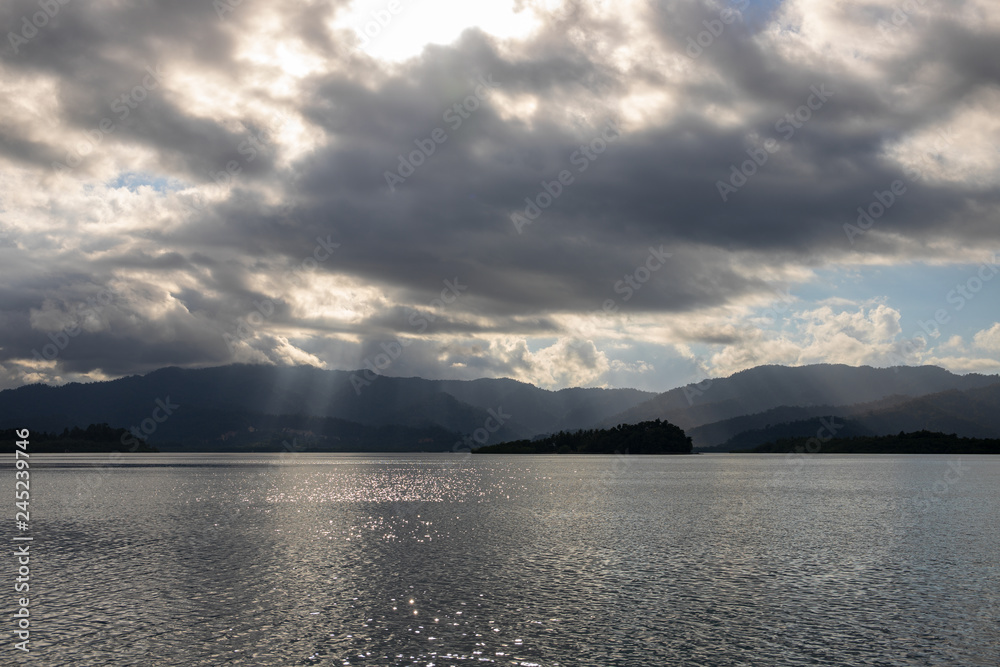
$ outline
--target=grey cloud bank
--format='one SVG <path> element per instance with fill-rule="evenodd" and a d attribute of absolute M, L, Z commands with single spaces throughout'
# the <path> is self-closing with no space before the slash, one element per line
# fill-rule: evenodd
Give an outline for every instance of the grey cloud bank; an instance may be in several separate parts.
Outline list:
<path fill-rule="evenodd" d="M 358 38 L 352 27 L 332 28 L 347 2 L 273 10 L 253 3 L 228 4 L 222 21 L 211 3 L 186 0 L 170 3 L 64 3 L 31 38 L 0 55 L 0 67 L 16 101 L 0 120 L 0 157 L 6 173 L 0 222 L 15 242 L 0 245 L 6 271 L 0 283 L 0 386 L 142 372 L 164 365 L 215 365 L 246 353 L 253 360 L 357 369 L 387 341 L 415 338 L 393 369 L 399 373 L 547 377 L 563 362 L 580 382 L 606 382 L 604 350 L 583 361 L 568 348 L 520 343 L 577 336 L 572 324 L 609 298 L 607 286 L 654 247 L 669 247 L 673 257 L 631 290 L 637 295 L 599 326 L 620 345 L 716 345 L 724 320 L 701 321 L 767 298 L 777 284 L 821 267 L 849 265 L 865 252 L 890 266 L 960 256 L 1000 246 L 995 157 L 956 167 L 970 141 L 961 133 L 943 150 L 920 141 L 943 125 L 988 131 L 987 112 L 1000 84 L 1000 30 L 995 23 L 962 21 L 927 2 L 908 10 L 899 36 L 881 40 L 878 21 L 893 23 L 893 4 L 880 2 L 869 11 L 802 1 L 779 3 L 766 26 L 715 2 L 679 2 L 615 17 L 602 4 L 583 4 L 513 39 L 494 37 L 484 25 L 397 63 L 385 63 L 347 45 Z M 33 354 L 57 329 L 40 328 L 42 319 L 65 320 L 87 297 L 112 285 L 127 286 L 96 327 L 86 328 L 50 360 Z M 417 333 L 405 316 L 436 297 L 443 276 L 462 276 L 470 291 Z M 0 25 L 22 40 L 22 18 L 40 11 L 37 3 L 17 0 L 0 7 Z M 345 249 L 313 271 L 294 273 L 319 238 Z M 68 172 L 51 168 L 96 130 L 100 146 Z M 821 22 L 862 60 L 810 40 L 809 20 Z M 275 112 L 288 120 L 247 158 L 247 142 Z M 235 345 L 233 324 L 254 311 L 254 302 L 274 308 Z M 719 26 L 725 28 L 693 59 L 689 39 Z M 873 193 L 893 193 L 892 210 L 875 218 Z M 392 29 L 421 25 L 410 10 L 391 14 Z M 633 328 L 638 320 L 675 332 L 669 340 Z M 211 174 L 229 174 L 225 188 L 216 187 Z M 874 223 L 860 226 L 858 206 Z M 262 24 L 281 37 L 268 43 Z M 923 173 L 918 187 L 906 174 Z"/>

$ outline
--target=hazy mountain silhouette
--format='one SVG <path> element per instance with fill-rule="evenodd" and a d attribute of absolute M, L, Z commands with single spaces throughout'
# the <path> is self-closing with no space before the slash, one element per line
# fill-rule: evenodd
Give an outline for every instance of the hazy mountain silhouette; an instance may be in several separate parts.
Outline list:
<path fill-rule="evenodd" d="M 687 431 L 703 425 L 783 407 L 843 406 L 876 401 L 893 396 L 913 397 L 955 389 L 963 390 L 986 386 L 1000 381 L 1000 377 L 975 374 L 960 376 L 934 366 L 882 368 L 821 364 L 802 367 L 762 366 L 739 372 L 727 378 L 713 379 L 671 390 L 604 420 L 601 424 L 632 423 L 660 418 L 676 424 Z M 694 437 L 696 447 L 700 441 Z"/>
<path fill-rule="evenodd" d="M 995 438 L 1000 436 L 1000 382 L 988 386 L 963 390 L 951 390 L 919 397 L 901 404 L 865 411 L 859 410 L 853 419 L 878 435 L 890 434 L 902 431 L 922 430 L 956 434 L 963 437 L 980 438 Z"/>
<path fill-rule="evenodd" d="M 155 416 L 165 418 L 147 438 L 151 443 L 189 442 L 226 444 L 219 447 L 229 448 L 234 442 L 271 441 L 279 434 L 294 431 L 324 433 L 327 444 L 345 437 L 356 443 L 377 431 L 360 431 L 354 426 L 403 428 L 414 441 L 413 449 L 451 448 L 456 437 L 487 432 L 491 443 L 565 430 L 589 427 L 597 420 L 636 405 L 654 394 L 630 389 L 569 389 L 552 392 L 509 379 L 484 379 L 472 381 L 436 381 L 417 378 L 373 377 L 365 387 L 357 384 L 362 372 L 328 371 L 308 366 L 290 367 L 233 365 L 206 369 L 163 368 L 143 376 L 132 376 L 112 381 L 54 387 L 37 384 L 0 392 L 0 428 L 22 427 L 50 431 L 96 423 L 128 428 L 152 419 L 160 401 L 179 406 L 166 416 L 161 406 Z M 318 424 L 315 419 L 332 420 Z"/>
<path fill-rule="evenodd" d="M 293 440 L 314 450 L 437 451 L 516 440 L 564 432 L 665 419 L 687 431 L 696 447 L 725 445 L 738 436 L 740 446 L 751 446 L 779 437 L 809 436 L 817 417 L 834 415 L 852 421 L 852 434 L 873 435 L 925 429 L 975 437 L 996 437 L 1000 431 L 1000 377 L 954 374 L 936 367 L 860 368 L 838 365 L 794 367 L 764 366 L 657 395 L 632 389 L 572 388 L 552 392 L 510 379 L 442 381 L 413 378 L 371 377 L 368 385 L 357 386 L 361 372 L 329 371 L 307 366 L 291 367 L 235 365 L 204 369 L 169 368 L 113 381 L 55 387 L 35 385 L 0 392 L 0 428 L 27 428 L 52 432 L 104 423 L 116 428 L 145 427 L 141 436 L 162 449 L 180 445 L 202 449 L 277 448 Z"/>
<path fill-rule="evenodd" d="M 997 438 L 1000 434 L 1000 382 L 989 386 L 961 391 L 953 390 L 902 400 L 895 396 L 891 400 L 867 404 L 816 408 L 817 416 L 780 423 L 770 423 L 760 428 L 750 428 L 734 434 L 721 444 L 705 446 L 705 450 L 727 451 L 752 448 L 771 442 L 796 438 L 814 437 L 823 425 L 821 419 L 832 415 L 840 427 L 836 434 L 838 438 L 851 438 L 863 436 L 886 436 L 904 432 L 925 431 L 945 433 L 968 438 Z M 759 422 L 765 416 L 792 413 L 781 409 L 701 427 L 703 436 L 712 428 L 711 437 L 718 437 L 725 428 L 734 428 L 741 423 Z M 800 408 L 790 410 L 810 410 L 815 408 Z"/>
<path fill-rule="evenodd" d="M 846 419 L 855 415 L 901 404 L 913 400 L 912 396 L 893 395 L 873 402 L 854 405 L 783 406 L 758 413 L 736 417 L 706 424 L 692 428 L 687 431 L 698 448 L 704 450 L 717 448 L 721 451 L 729 451 L 727 447 L 735 436 L 751 431 L 756 431 L 791 423 L 815 423 L 815 418 L 834 416 Z M 868 435 L 867 431 L 857 435 Z"/>

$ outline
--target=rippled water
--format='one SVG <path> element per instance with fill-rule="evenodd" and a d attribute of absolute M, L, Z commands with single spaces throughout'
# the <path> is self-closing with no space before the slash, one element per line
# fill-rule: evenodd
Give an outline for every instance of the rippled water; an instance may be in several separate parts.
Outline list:
<path fill-rule="evenodd" d="M 870 456 L 822 455 L 799 464 L 777 455 L 707 455 L 684 457 L 525 456 L 371 455 L 157 455 L 134 459 L 151 465 L 108 467 L 108 456 L 32 456 L 32 665 L 566 665 L 1000 665 L 1000 457 Z M 8 456 L 0 473 L 0 497 L 13 497 L 13 470 Z M 29 664 L 18 652 L 4 646 L 5 661 Z M 0 565 L 12 581 L 13 556 Z"/>

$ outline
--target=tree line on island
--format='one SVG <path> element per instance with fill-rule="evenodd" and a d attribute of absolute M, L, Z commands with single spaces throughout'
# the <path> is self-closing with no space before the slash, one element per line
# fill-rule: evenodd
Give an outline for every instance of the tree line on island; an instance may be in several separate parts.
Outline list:
<path fill-rule="evenodd" d="M 623 424 L 607 429 L 578 430 L 574 432 L 563 431 L 537 440 L 518 440 L 473 449 L 473 453 L 486 454 L 508 454 L 512 453 L 541 454 L 611 454 L 618 453 L 634 455 L 645 454 L 692 454 L 692 441 L 683 430 L 671 423 L 657 419 L 633 424 Z"/>
<path fill-rule="evenodd" d="M 692 454 L 692 440 L 682 429 L 671 423 L 657 419 L 633 424 L 621 424 L 613 428 L 565 431 L 534 440 L 516 440 L 471 450 L 478 454 L 611 454 L 649 455 Z M 951 434 L 922 430 L 883 436 L 861 436 L 836 438 L 823 442 L 816 438 L 781 438 L 750 449 L 734 450 L 733 453 L 790 453 L 925 454 L 1000 454 L 1000 439 L 966 438 Z M 60 433 L 34 431 L 30 433 L 31 450 L 40 453 L 132 451 L 146 453 L 159 451 L 123 428 L 114 428 L 105 423 L 65 429 Z M 15 428 L 0 430 L 0 441 L 12 442 L 18 439 Z M 310 442 L 302 451 L 321 451 L 325 449 Z M 257 447 L 257 452 L 277 449 Z M 134 445 L 127 448 L 123 443 Z"/>
<path fill-rule="evenodd" d="M 613 428 L 565 431 L 534 440 L 516 440 L 474 449 L 473 454 L 638 454 L 655 455 L 692 453 L 692 441 L 681 428 L 658 419 L 634 424 L 621 424 Z M 823 442 L 816 438 L 781 438 L 750 449 L 732 450 L 732 453 L 889 454 L 1000 454 L 1000 439 L 969 438 L 925 430 L 881 436 L 860 436 L 836 438 Z M 114 428 L 105 423 L 64 429 L 60 434 L 33 430 L 30 435 L 31 451 L 42 453 L 131 451 L 143 453 L 160 452 L 123 428 Z M 0 429 L 0 441 L 12 442 L 19 439 L 15 429 Z M 322 447 L 306 438 L 301 451 L 337 451 Z M 278 446 L 258 447 L 248 451 L 279 451 Z"/>
<path fill-rule="evenodd" d="M 826 442 L 821 442 L 816 438 L 785 438 L 763 444 L 749 450 L 737 450 L 733 453 L 855 453 L 878 454 L 1000 454 L 1000 439 L 966 438 L 951 434 L 923 430 L 908 433 L 902 432 L 894 435 L 835 438 Z"/>
<path fill-rule="evenodd" d="M 633 424 L 621 424 L 611 429 L 596 429 L 561 432 L 534 440 L 519 440 L 481 447 L 471 451 L 481 454 L 692 454 L 692 440 L 682 429 L 668 422 L 657 420 Z M 732 453 L 806 453 L 915 454 L 1000 454 L 1000 439 L 969 438 L 925 430 L 881 436 L 863 436 L 836 438 L 824 442 L 816 438 L 782 438 L 750 449 L 736 450 Z"/>
<path fill-rule="evenodd" d="M 64 428 L 61 433 L 50 433 L 42 431 L 31 431 L 29 435 L 29 451 L 38 453 L 93 452 L 133 451 L 147 453 L 160 451 L 154 447 L 150 447 L 144 439 L 138 438 L 124 428 L 114 428 L 105 423 L 89 425 L 85 428 Z M 16 429 L 0 429 L 0 442 L 10 442 L 21 439 L 16 436 Z"/>

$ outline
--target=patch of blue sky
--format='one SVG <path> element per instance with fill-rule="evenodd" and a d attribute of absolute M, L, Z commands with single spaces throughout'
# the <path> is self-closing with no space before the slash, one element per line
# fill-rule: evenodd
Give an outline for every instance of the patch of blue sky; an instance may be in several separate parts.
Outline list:
<path fill-rule="evenodd" d="M 958 334 L 968 342 L 976 332 L 989 328 L 1000 319 L 995 305 L 1000 295 L 1000 274 L 979 263 L 944 265 L 909 264 L 897 266 L 864 267 L 846 271 L 841 268 L 817 271 L 818 280 L 791 288 L 792 294 L 798 298 L 797 310 L 808 310 L 829 299 L 846 299 L 859 306 L 877 299 L 900 312 L 900 326 L 905 337 L 911 337 L 924 330 L 920 323 L 928 323 L 938 315 L 946 321 L 939 326 L 940 337 L 931 339 L 931 345 L 945 341 Z M 851 309 L 846 305 L 833 308 Z"/>
<path fill-rule="evenodd" d="M 730 0 L 730 3 L 738 8 L 745 5 L 745 8 L 741 10 L 745 20 L 755 27 L 760 26 L 770 21 L 773 16 L 781 6 L 783 0 Z"/>
<path fill-rule="evenodd" d="M 183 184 L 175 179 L 155 176 L 140 172 L 123 172 L 115 179 L 108 183 L 108 187 L 115 188 L 125 188 L 132 192 L 136 192 L 140 187 L 147 186 L 160 193 L 176 190 L 183 189 Z"/>

